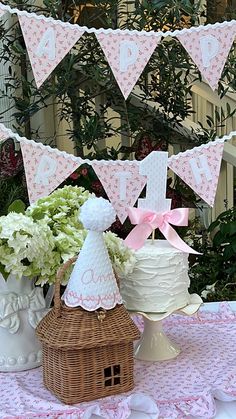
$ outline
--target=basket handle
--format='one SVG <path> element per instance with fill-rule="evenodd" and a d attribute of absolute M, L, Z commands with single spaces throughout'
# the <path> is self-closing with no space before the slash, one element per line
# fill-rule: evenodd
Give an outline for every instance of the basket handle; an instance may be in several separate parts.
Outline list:
<path fill-rule="evenodd" d="M 61 281 L 65 273 L 69 266 L 70 266 L 77 260 L 78 256 L 71 258 L 58 269 L 56 276 L 55 286 L 54 295 L 54 308 L 56 317 L 60 317 L 61 311 L 61 300 L 60 293 Z"/>

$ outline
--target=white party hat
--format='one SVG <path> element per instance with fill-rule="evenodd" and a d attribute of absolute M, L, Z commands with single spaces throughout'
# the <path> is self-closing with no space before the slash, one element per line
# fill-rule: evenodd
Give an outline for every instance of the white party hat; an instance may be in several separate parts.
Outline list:
<path fill-rule="evenodd" d="M 109 257 L 108 252 L 103 239 L 103 231 L 107 229 L 115 220 L 115 212 L 111 204 L 106 200 L 102 198 L 89 198 L 81 208 L 80 218 L 85 228 L 89 230 L 88 234 L 75 265 L 63 297 L 66 305 L 70 307 L 81 307 L 89 311 L 93 311 L 99 308 L 110 309 L 114 308 L 118 304 L 122 304 L 122 298 L 119 291 L 111 263 Z"/>

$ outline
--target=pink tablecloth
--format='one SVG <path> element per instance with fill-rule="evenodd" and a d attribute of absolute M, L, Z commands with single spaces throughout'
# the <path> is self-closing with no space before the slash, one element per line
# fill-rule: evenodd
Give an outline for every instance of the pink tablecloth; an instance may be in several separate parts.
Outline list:
<path fill-rule="evenodd" d="M 129 393 L 75 406 L 65 406 L 43 387 L 42 380 L 42 372 L 40 368 L 26 372 L 12 374 L 0 373 L 0 419 L 24 418 L 73 419 L 89 419 L 93 413 L 108 419 L 125 419 L 129 417 L 131 409 L 137 411 L 149 413 L 151 419 L 182 419 L 191 416 L 199 418 L 213 418 L 215 414 L 215 397 L 224 400 L 236 400 L 236 315 L 226 303 L 221 303 L 217 313 L 201 311 L 194 317 L 172 316 L 165 321 L 164 325 L 167 335 L 181 347 L 182 351 L 178 358 L 169 361 L 152 363 L 135 361 L 135 389 Z M 140 317 L 135 320 L 142 329 L 142 321 Z"/>

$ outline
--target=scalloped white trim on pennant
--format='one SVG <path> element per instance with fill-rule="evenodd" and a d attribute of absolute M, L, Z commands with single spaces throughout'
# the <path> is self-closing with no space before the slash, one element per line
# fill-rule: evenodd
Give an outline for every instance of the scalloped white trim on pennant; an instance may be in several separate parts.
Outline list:
<path fill-rule="evenodd" d="M 106 168 L 110 168 L 115 172 L 117 164 L 120 164 L 130 171 L 135 163 L 138 168 L 141 161 L 131 160 L 95 160 L 83 159 L 51 147 L 22 137 L 8 129 L 2 124 L 0 122 L 0 133 L 6 138 L 13 138 L 21 143 L 29 144 L 31 150 L 36 147 L 41 150 L 42 154 L 46 152 L 51 153 L 59 159 L 66 159 L 72 169 L 70 173 L 56 185 L 54 189 L 74 171 L 73 167 L 78 167 L 85 163 L 92 166 L 96 166 L 97 173 L 100 180 L 102 183 L 102 177 L 100 173 Z M 232 137 L 236 136 L 236 131 L 232 131 L 231 133 L 208 143 L 185 151 L 169 157 L 168 162 L 168 167 L 171 168 L 178 176 L 177 170 L 178 160 L 183 159 L 188 161 L 202 154 L 209 154 L 209 148 L 213 150 L 216 146 L 218 151 L 223 152 L 223 143 L 228 140 L 232 139 Z M 218 167 L 216 171 L 213 167 L 213 171 L 215 178 L 216 185 L 214 186 L 216 189 L 219 174 Z M 206 201 L 211 205 L 213 205 L 213 197 L 209 196 Z M 204 199 L 203 195 L 196 191 L 195 186 L 188 185 L 200 196 Z M 113 200 L 113 205 L 119 217 L 116 206 Z M 220 159 L 218 155 L 218 164 L 222 158 L 222 153 Z M 219 146 L 221 143 L 222 147 L 222 151 Z M 188 182 L 182 177 L 184 181 Z M 74 166 L 72 164 L 73 161 Z"/>
<path fill-rule="evenodd" d="M 54 190 L 72 173 L 80 166 L 80 161 L 75 162 L 72 158 L 66 156 L 46 147 L 42 147 L 38 144 L 31 141 L 20 141 L 21 149 L 23 157 L 29 200 L 31 204 L 40 198 L 49 195 Z"/>
<path fill-rule="evenodd" d="M 208 147 L 196 147 L 192 153 L 184 153 L 177 159 L 173 159 L 168 163 L 169 168 L 183 180 L 193 190 L 206 202 L 213 207 L 217 188 L 220 169 L 223 152 L 224 144 L 221 140 L 217 142 L 208 143 Z"/>
<path fill-rule="evenodd" d="M 128 208 L 133 207 L 140 195 L 147 181 L 146 177 L 139 173 L 139 162 L 135 161 L 131 161 L 128 165 L 126 161 L 112 161 L 105 165 L 93 160 L 92 162 L 92 166 L 101 183 L 121 222 L 124 222 L 128 215 Z"/>
<path fill-rule="evenodd" d="M 7 11 L 12 14 L 17 14 L 21 22 L 36 22 L 37 31 L 32 31 L 29 23 L 26 35 L 22 23 L 21 25 L 37 86 L 39 88 L 49 75 L 79 39 L 84 32 L 96 34 L 122 92 L 126 100 L 143 69 L 147 63 L 152 54 L 153 42 L 158 43 L 162 37 L 170 36 L 175 37 L 181 42 L 190 55 L 213 90 L 216 88 L 235 35 L 236 21 L 234 20 L 188 28 L 173 31 L 159 32 L 140 30 L 142 31 L 123 29 L 97 29 L 61 21 L 45 16 L 18 10 L 0 3 L 0 11 L 3 12 Z M 126 40 L 118 52 L 119 58 L 119 66 L 115 58 L 115 48 L 104 46 L 106 36 L 108 39 L 108 44 L 112 39 L 124 37 Z M 45 33 L 39 30 L 43 25 L 49 27 L 53 28 L 53 32 Z M 144 49 L 139 49 L 144 57 L 138 57 L 138 43 L 144 44 Z M 64 33 L 70 33 L 70 41 L 62 34 Z M 58 39 L 58 45 L 53 45 L 53 38 L 55 38 L 55 43 Z M 40 35 L 42 36 L 41 40 L 33 41 Z M 55 49 L 55 59 L 50 59 Z M 123 68 L 127 68 L 123 75 L 122 72 Z M 75 33 L 81 34 L 76 38 Z M 126 51 L 127 58 L 123 52 Z M 59 51 L 60 47 L 63 52 Z M 110 51 L 108 55 L 108 48 Z"/>
<path fill-rule="evenodd" d="M 33 143 L 37 145 L 43 149 L 45 148 L 49 151 L 55 152 L 61 156 L 70 157 L 74 162 L 78 162 L 80 165 L 84 164 L 93 165 L 94 162 L 98 165 L 105 165 L 109 166 L 112 165 L 116 165 L 119 161 L 127 164 L 132 165 L 134 161 L 138 164 L 140 164 L 140 161 L 132 160 L 100 160 L 92 159 L 94 160 L 84 159 L 80 158 L 68 153 L 64 151 L 60 151 L 59 149 L 50 147 L 50 146 L 42 144 L 41 142 L 36 142 L 33 140 L 29 140 L 25 137 L 21 137 L 19 134 L 15 133 L 10 129 L 6 128 L 4 124 L 0 123 L 0 132 L 6 133 L 6 138 L 13 138 L 19 142 L 28 142 Z M 207 143 L 179 153 L 175 155 L 170 156 L 168 159 L 168 167 L 172 160 L 177 160 L 180 156 L 184 156 L 188 154 L 194 154 L 196 150 L 200 150 L 203 148 L 208 148 L 215 144 L 223 143 L 232 139 L 236 135 L 236 131 L 232 131 L 228 134 L 223 136 L 222 138 L 216 137 L 216 139 Z"/>
<path fill-rule="evenodd" d="M 194 31 L 177 35 L 177 38 L 181 43 L 199 69 L 202 75 L 213 90 L 217 88 L 219 79 L 220 79 L 223 69 L 236 34 L 236 23 L 231 25 L 230 31 L 228 26 L 218 27 L 210 27 L 203 31 L 198 32 Z"/>
<path fill-rule="evenodd" d="M 182 156 L 193 155 L 197 152 L 195 151 L 199 151 L 203 149 L 207 149 L 213 145 L 220 144 L 232 139 L 232 137 L 236 136 L 236 131 L 233 131 L 227 135 L 225 135 L 221 138 L 218 138 L 218 137 L 213 141 L 209 141 L 208 143 L 197 146 L 191 149 L 187 150 L 183 152 L 179 152 L 178 154 L 170 156 L 168 160 L 168 165 L 172 163 L 172 161 L 178 159 Z"/>
<path fill-rule="evenodd" d="M 148 37 L 144 35 L 117 33 L 108 33 L 110 34 L 101 33 L 96 35 L 100 45 L 105 55 L 121 91 L 125 99 L 128 97 L 149 60 L 161 38 L 161 36 L 157 37 L 153 35 Z"/>
<path fill-rule="evenodd" d="M 38 88 L 39 88 L 52 72 L 55 68 L 62 60 L 84 33 L 84 31 L 79 29 L 77 25 L 60 25 L 59 21 L 49 21 L 45 18 L 37 19 L 32 14 L 24 15 L 18 14 L 19 21 L 24 38 L 36 84 Z"/>
<path fill-rule="evenodd" d="M 98 29 L 93 28 L 89 28 L 86 26 L 81 26 L 76 24 L 72 25 L 68 22 L 63 22 L 59 20 L 56 20 L 50 17 L 46 17 L 42 15 L 38 15 L 35 13 L 30 13 L 26 11 L 22 11 L 16 8 L 12 8 L 9 6 L 0 3 L 0 9 L 8 12 L 12 14 L 16 14 L 19 16 L 24 16 L 33 17 L 36 19 L 40 20 L 42 19 L 52 23 L 57 23 L 63 26 L 77 26 L 81 30 L 87 33 L 101 34 L 102 33 L 106 34 L 111 33 L 122 33 L 140 35 L 162 37 L 175 37 L 181 34 L 193 32 L 206 31 L 210 28 L 222 28 L 227 27 L 231 30 L 231 26 L 236 24 L 236 20 L 226 21 L 213 23 L 215 24 L 200 25 L 196 27 L 186 28 L 180 30 L 168 31 L 165 32 L 159 31 L 158 32 L 141 30 L 141 31 L 136 30 L 122 29 L 106 29 L 102 28 Z"/>

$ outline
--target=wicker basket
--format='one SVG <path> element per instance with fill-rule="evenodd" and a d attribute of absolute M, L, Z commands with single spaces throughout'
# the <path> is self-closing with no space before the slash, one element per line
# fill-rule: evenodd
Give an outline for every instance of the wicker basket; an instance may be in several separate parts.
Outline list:
<path fill-rule="evenodd" d="M 45 386 L 56 395 L 59 399 L 68 404 L 73 404 L 121 393 L 131 390 L 134 386 L 133 377 L 133 341 L 140 337 L 140 333 L 123 305 L 117 305 L 113 310 L 98 310 L 94 312 L 88 312 L 81 308 L 69 308 L 62 303 L 60 297 L 60 281 L 65 271 L 77 258 L 73 258 L 64 265 L 58 272 L 55 288 L 54 307 L 44 318 L 37 328 L 37 335 L 43 346 L 43 377 Z"/>

